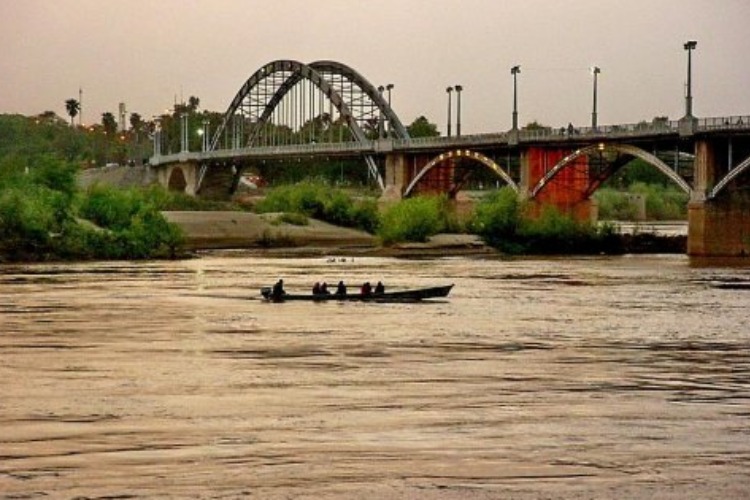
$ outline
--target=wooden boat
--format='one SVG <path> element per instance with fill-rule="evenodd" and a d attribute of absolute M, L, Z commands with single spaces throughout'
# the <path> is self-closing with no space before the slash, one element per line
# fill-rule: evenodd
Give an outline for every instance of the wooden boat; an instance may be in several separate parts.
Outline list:
<path fill-rule="evenodd" d="M 355 301 L 378 302 L 415 302 L 427 299 L 440 298 L 447 297 L 454 285 L 449 285 L 407 290 L 389 291 L 377 294 L 375 293 L 364 295 L 360 293 L 349 293 L 342 295 L 333 293 L 325 294 L 300 294 L 286 293 L 280 297 L 272 297 L 272 287 L 265 287 L 261 288 L 261 295 L 265 300 L 273 302 L 300 301 L 311 301 L 315 302 L 332 301 Z"/>

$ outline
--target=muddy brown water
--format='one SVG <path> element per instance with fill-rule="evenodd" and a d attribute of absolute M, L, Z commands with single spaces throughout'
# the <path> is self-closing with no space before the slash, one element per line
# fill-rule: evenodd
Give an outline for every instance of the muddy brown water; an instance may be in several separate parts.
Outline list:
<path fill-rule="evenodd" d="M 0 267 L 0 498 L 750 498 L 750 268 L 692 267 L 684 256 L 498 260 L 455 257 L 427 260 L 376 258 L 266 258 L 239 252 L 215 252 L 193 260 L 175 262 L 51 264 Z M 283 277 L 289 290 L 309 288 L 315 280 L 384 281 L 390 289 L 456 283 L 449 299 L 426 304 L 300 303 L 270 304 L 257 300 L 259 288 Z"/>

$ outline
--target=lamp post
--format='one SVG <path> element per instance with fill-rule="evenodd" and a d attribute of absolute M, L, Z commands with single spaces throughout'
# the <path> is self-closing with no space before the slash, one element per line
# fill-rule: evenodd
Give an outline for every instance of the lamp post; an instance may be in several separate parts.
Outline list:
<path fill-rule="evenodd" d="M 460 85 L 455 85 L 454 87 L 456 91 L 457 95 L 457 108 L 456 131 L 456 136 L 459 137 L 461 136 L 461 93 L 464 88 Z"/>
<path fill-rule="evenodd" d="M 598 75 L 601 71 L 597 65 L 591 68 L 593 76 L 593 100 L 592 123 L 592 129 L 597 130 L 597 91 Z"/>
<path fill-rule="evenodd" d="M 697 41 L 691 40 L 684 43 L 684 48 L 687 52 L 688 56 L 687 75 L 686 107 L 686 117 L 692 117 L 692 79 L 691 56 L 691 52 L 695 49 L 697 45 Z"/>
<path fill-rule="evenodd" d="M 383 137 L 383 116 L 382 109 L 379 114 L 378 125 L 378 137 L 379 139 Z M 382 99 L 385 88 L 382 84 L 378 88 L 379 93 L 380 95 L 381 100 Z"/>
<path fill-rule="evenodd" d="M 453 87 L 448 87 L 447 86 L 446 91 L 448 95 L 448 102 L 447 125 L 447 136 L 451 138 L 451 96 L 453 91 Z"/>
<path fill-rule="evenodd" d="M 394 87 L 394 84 L 390 83 L 386 85 L 387 95 L 387 100 L 389 108 L 391 108 L 391 92 Z M 390 136 L 391 130 L 391 123 L 389 119 L 388 124 L 388 132 Z"/>
<path fill-rule="evenodd" d="M 516 65 L 511 68 L 511 73 L 513 77 L 513 101 L 512 124 L 512 130 L 518 130 L 518 122 L 517 99 L 517 76 L 520 72 L 520 65 Z"/>
<path fill-rule="evenodd" d="M 186 153 L 189 149 L 188 123 L 188 113 L 183 113 L 180 115 L 181 121 L 181 152 Z"/>
<path fill-rule="evenodd" d="M 205 152 L 209 150 L 209 144 L 210 140 L 209 135 L 209 129 L 210 123 L 208 119 L 204 119 L 203 122 L 202 137 L 203 141 L 202 146 L 202 151 Z"/>

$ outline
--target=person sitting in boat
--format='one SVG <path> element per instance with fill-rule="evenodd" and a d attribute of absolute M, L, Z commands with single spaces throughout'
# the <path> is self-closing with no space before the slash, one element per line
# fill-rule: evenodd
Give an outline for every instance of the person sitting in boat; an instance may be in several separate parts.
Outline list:
<path fill-rule="evenodd" d="M 279 279 L 273 286 L 271 294 L 272 298 L 279 298 L 283 297 L 286 293 L 283 287 L 283 279 Z"/>
<path fill-rule="evenodd" d="M 361 290 L 361 295 L 366 296 L 368 296 L 372 294 L 372 287 L 370 283 L 371 282 L 366 282 L 362 285 Z"/>
<path fill-rule="evenodd" d="M 385 291 L 384 284 L 381 282 L 383 281 L 378 281 L 378 282 L 375 287 L 374 292 L 376 294 L 381 294 L 385 293 Z"/>
<path fill-rule="evenodd" d="M 335 294 L 338 295 L 345 295 L 347 294 L 347 290 L 346 286 L 343 281 L 339 281 Z"/>
<path fill-rule="evenodd" d="M 315 295 L 317 295 L 321 293 L 321 286 L 319 282 L 316 282 L 313 286 L 312 290 L 312 294 Z"/>
<path fill-rule="evenodd" d="M 326 282 L 323 282 L 321 286 L 320 285 L 319 293 L 325 295 L 329 295 L 330 293 Z"/>

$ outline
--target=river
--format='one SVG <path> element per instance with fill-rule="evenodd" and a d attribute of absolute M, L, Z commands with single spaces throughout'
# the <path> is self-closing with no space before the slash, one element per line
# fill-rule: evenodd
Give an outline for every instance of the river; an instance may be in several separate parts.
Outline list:
<path fill-rule="evenodd" d="M 496 260 L 455 257 L 427 260 L 376 258 L 271 258 L 240 252 L 214 252 L 197 259 L 169 262 L 11 265 L 0 267 L 0 498 L 429 498 L 750 498 L 750 269 L 746 267 L 692 266 L 685 255 Z M 315 280 L 384 281 L 390 289 L 456 283 L 448 300 L 420 304 L 306 303 L 268 304 L 257 299 L 257 289 L 283 276 L 288 290 L 309 289 Z"/>

